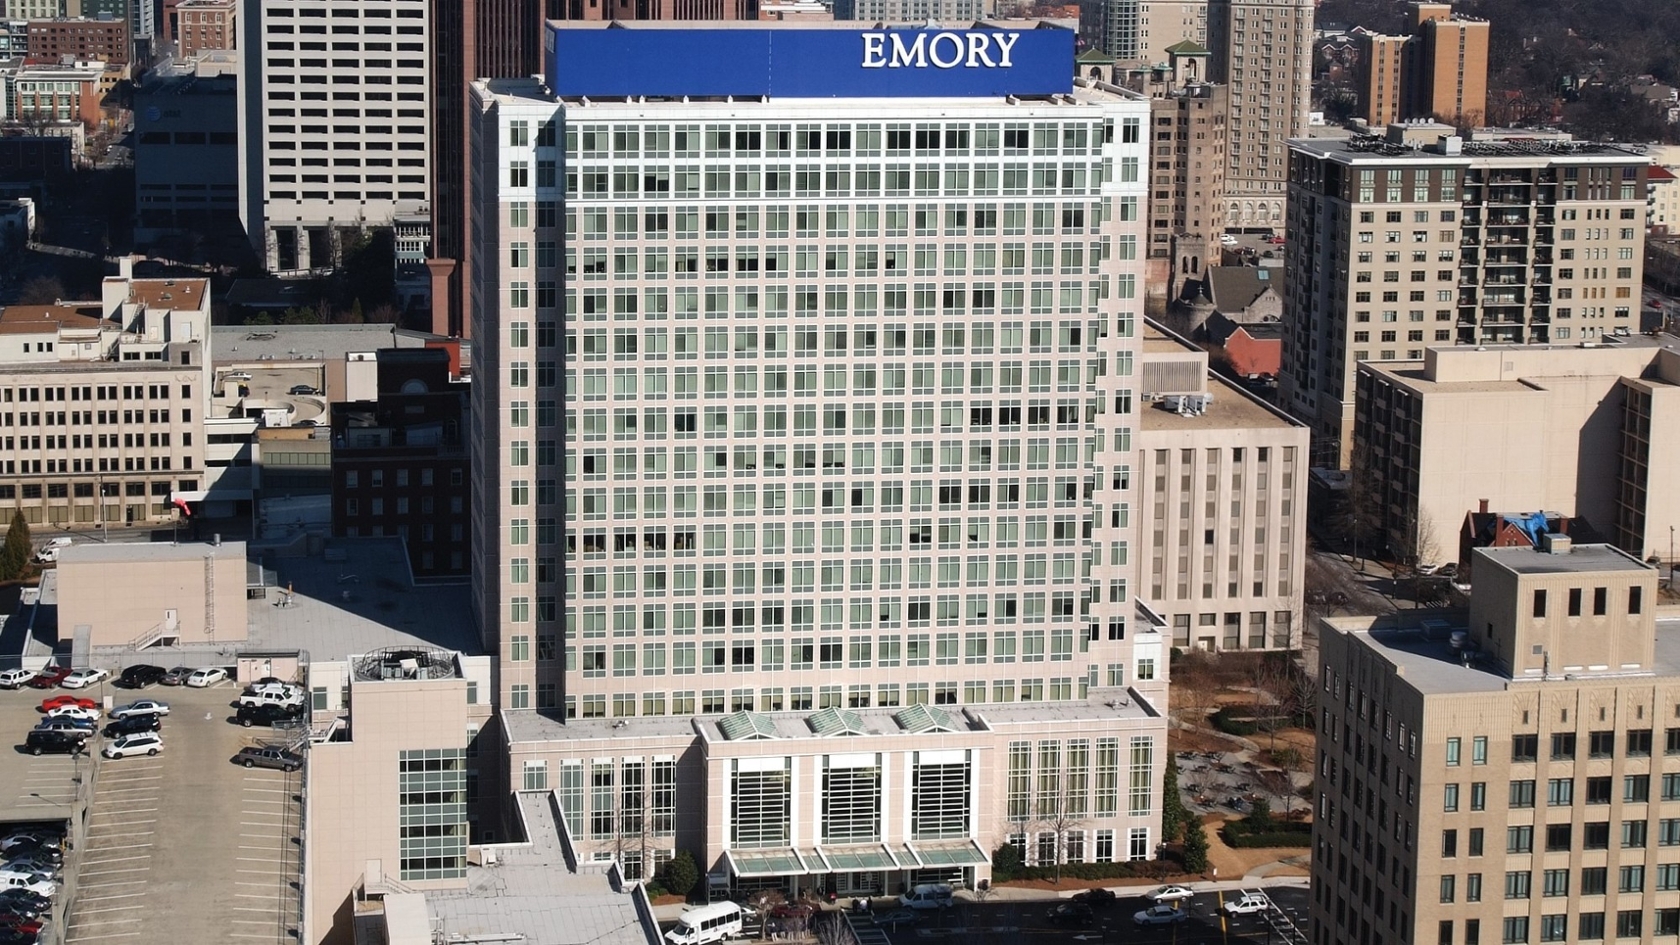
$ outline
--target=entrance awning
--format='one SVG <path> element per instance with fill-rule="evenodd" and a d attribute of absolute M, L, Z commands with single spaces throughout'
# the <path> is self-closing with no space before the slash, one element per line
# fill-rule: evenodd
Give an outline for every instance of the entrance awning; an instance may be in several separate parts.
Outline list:
<path fill-rule="evenodd" d="M 908 843 L 904 846 L 918 861 L 914 864 L 906 864 L 906 868 L 922 867 L 927 868 L 981 866 L 990 862 L 986 853 L 972 839 L 954 842 L 930 842 Z"/>
<path fill-rule="evenodd" d="M 803 875 L 814 871 L 794 848 L 773 848 L 761 850 L 725 850 L 724 855 L 725 861 L 731 873 L 738 877 L 774 876 L 779 875 Z"/>
<path fill-rule="evenodd" d="M 880 845 L 869 846 L 819 847 L 816 851 L 830 870 L 838 872 L 855 872 L 899 869 L 903 867 L 888 848 Z"/>

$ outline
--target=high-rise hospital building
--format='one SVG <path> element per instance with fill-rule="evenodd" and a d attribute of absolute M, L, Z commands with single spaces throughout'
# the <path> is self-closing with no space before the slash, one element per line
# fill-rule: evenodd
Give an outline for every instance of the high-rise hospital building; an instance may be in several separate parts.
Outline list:
<path fill-rule="evenodd" d="M 512 790 L 556 791 L 566 830 L 583 858 L 619 859 L 634 878 L 679 848 L 693 851 L 714 884 L 888 891 L 925 878 L 981 880 L 996 846 L 1014 841 L 1032 862 L 1146 859 L 1158 853 L 1167 665 L 1161 622 L 1135 594 L 1132 484 L 1148 101 L 1120 89 L 1073 84 L 1071 31 L 1056 29 L 711 25 L 551 24 L 546 81 L 486 81 L 472 87 L 470 236 L 481 254 L 468 289 L 478 361 L 475 383 L 474 591 L 484 634 L 495 649 Z"/>

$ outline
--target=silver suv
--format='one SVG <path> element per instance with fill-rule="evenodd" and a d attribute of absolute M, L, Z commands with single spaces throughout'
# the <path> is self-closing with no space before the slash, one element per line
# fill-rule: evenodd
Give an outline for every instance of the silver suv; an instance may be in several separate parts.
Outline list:
<path fill-rule="evenodd" d="M 232 759 L 235 763 L 240 764 L 247 768 L 262 767 L 274 768 L 288 772 L 293 771 L 302 766 L 303 762 L 302 756 L 282 749 L 269 747 L 247 747 L 241 749 Z"/>

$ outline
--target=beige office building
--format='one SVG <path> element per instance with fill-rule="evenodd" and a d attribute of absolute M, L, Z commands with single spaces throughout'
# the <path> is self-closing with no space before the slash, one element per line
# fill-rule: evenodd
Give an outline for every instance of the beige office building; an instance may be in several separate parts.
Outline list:
<path fill-rule="evenodd" d="M 1358 96 L 1358 116 L 1374 127 L 1384 127 L 1403 119 L 1404 71 L 1409 37 L 1363 32 L 1354 38 L 1357 55 L 1355 66 L 1355 90 Z"/>
<path fill-rule="evenodd" d="M 1500 139 L 1460 142 L 1446 126 L 1392 126 L 1387 136 L 1292 140 L 1289 243 L 1285 253 L 1288 295 L 1280 396 L 1284 408 L 1310 422 L 1326 459 L 1345 469 L 1352 452 L 1354 366 L 1361 361 L 1419 360 L 1428 344 L 1466 345 L 1571 343 L 1638 331 L 1648 161 L 1633 149 L 1608 144 Z"/>
<path fill-rule="evenodd" d="M 1284 229 L 1290 165 L 1288 139 L 1305 134 L 1310 106 L 1315 4 L 1310 0 L 1209 0 L 1207 45 L 1212 53 L 1209 80 L 1230 86 L 1224 225 L 1229 228 L 1256 231 Z"/>
<path fill-rule="evenodd" d="M 1680 456 L 1680 356 L 1675 337 L 1630 335 L 1573 345 L 1427 347 L 1422 361 L 1364 362 L 1357 367 L 1354 452 L 1364 455 L 1390 548 L 1410 548 L 1414 530 L 1425 535 L 1417 547 L 1434 548 L 1434 564 L 1454 558 L 1463 517 L 1485 499 L 1493 509 L 1555 512 L 1585 518 L 1618 546 L 1641 559 L 1652 554 L 1669 561 L 1671 529 L 1680 525 L 1680 479 L 1669 457 Z"/>
<path fill-rule="evenodd" d="M 1305 553 L 1307 427 L 1209 372 L 1206 352 L 1183 338 L 1166 334 L 1151 324 L 1144 338 L 1143 389 L 1149 392 L 1140 409 L 1137 515 L 1143 520 L 1139 556 L 1142 587 L 1172 630 L 1172 645 L 1211 651 L 1299 647 Z"/>
<path fill-rule="evenodd" d="M 101 300 L 0 308 L 0 505 L 19 508 L 29 523 L 79 527 L 167 522 L 178 516 L 171 496 L 206 490 L 218 471 L 206 467 L 203 426 L 210 404 L 209 281 L 201 279 L 134 279 L 124 260 L 124 274 L 105 279 Z"/>
<path fill-rule="evenodd" d="M 1093 47 L 1107 53 L 1120 69 L 1151 66 L 1165 62 L 1169 48 L 1186 40 L 1201 46 L 1207 42 L 1208 0 L 1087 0 L 1080 4 L 1080 26 L 1082 38 Z"/>
<path fill-rule="evenodd" d="M 1012 839 L 1032 861 L 1151 859 L 1159 838 L 1166 658 L 1159 623 L 1133 587 L 1130 518 L 1111 514 L 1130 501 L 1141 299 L 1146 100 L 1125 90 L 1080 85 L 1056 101 L 1030 97 L 611 101 L 555 97 L 533 82 L 496 82 L 473 87 L 474 224 L 486 249 L 474 269 L 474 590 L 482 631 L 499 652 L 498 686 L 515 790 L 559 790 L 565 827 L 586 858 L 617 858 L 638 878 L 681 847 L 723 884 L 889 891 L 921 878 L 985 879 L 991 850 Z M 1077 832 L 1043 826 L 1062 797 L 1085 813 Z M 1035 146 L 1058 161 L 1058 183 L 1026 175 Z M 568 171 L 552 182 L 522 172 L 552 162 Z"/>
<path fill-rule="evenodd" d="M 1314 835 L 1311 939 L 1318 944 L 1386 941 L 1469 945 L 1534 942 L 1663 941 L 1680 933 L 1680 772 L 1680 628 L 1654 619 L 1657 572 L 1607 545 L 1570 546 L 1565 536 L 1551 536 L 1539 547 L 1476 549 L 1476 589 L 1463 633 L 1397 625 L 1396 618 L 1346 618 L 1322 623 L 1318 793 Z"/>

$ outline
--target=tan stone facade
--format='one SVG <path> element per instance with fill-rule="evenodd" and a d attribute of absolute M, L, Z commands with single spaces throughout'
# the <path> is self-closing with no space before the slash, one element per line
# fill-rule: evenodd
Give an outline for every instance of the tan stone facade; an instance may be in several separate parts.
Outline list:
<path fill-rule="evenodd" d="M 1584 518 L 1619 547 L 1639 557 L 1671 558 L 1670 528 L 1680 524 L 1674 465 L 1664 460 L 1680 448 L 1674 436 L 1680 409 L 1680 356 L 1662 343 L 1631 335 L 1588 346 L 1506 346 L 1427 348 L 1422 361 L 1366 362 L 1357 367 L 1354 442 L 1383 510 L 1380 519 L 1391 549 L 1409 549 L 1414 532 L 1434 564 L 1452 558 L 1459 522 L 1484 499 L 1496 510 L 1540 510 Z"/>
<path fill-rule="evenodd" d="M 1493 645 L 1466 661 L 1446 637 L 1353 618 L 1326 622 L 1322 639 L 1318 791 L 1313 858 L 1312 938 L 1315 943 L 1403 941 L 1460 945 L 1504 942 L 1659 941 L 1680 931 L 1680 738 L 1680 638 L 1653 621 L 1656 572 L 1605 546 L 1580 546 L 1559 554 L 1525 548 L 1479 549 L 1469 641 Z"/>
<path fill-rule="evenodd" d="M 1212 53 L 1209 79 L 1229 86 L 1231 101 L 1229 112 L 1224 226 L 1232 229 L 1281 231 L 1284 227 L 1290 163 L 1287 139 L 1305 133 L 1310 105 L 1314 4 L 1311 0 L 1210 0 L 1208 8 L 1208 47 Z"/>

